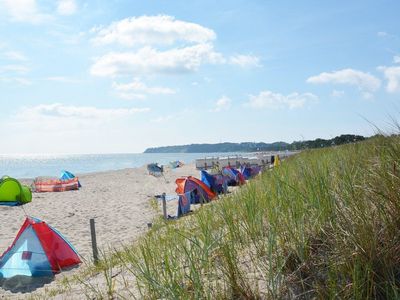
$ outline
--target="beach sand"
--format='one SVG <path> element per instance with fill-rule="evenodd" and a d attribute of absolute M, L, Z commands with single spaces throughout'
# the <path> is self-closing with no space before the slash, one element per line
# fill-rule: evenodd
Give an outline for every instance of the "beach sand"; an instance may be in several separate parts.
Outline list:
<path fill-rule="evenodd" d="M 77 175 L 82 185 L 81 190 L 52 193 L 33 193 L 32 202 L 20 207 L 12 207 L 0 206 L 0 253 L 6 250 L 11 244 L 25 219 L 25 214 L 41 219 L 61 232 L 72 244 L 85 260 L 92 260 L 90 227 L 89 222 L 90 218 L 95 218 L 97 241 L 100 251 L 109 251 L 114 248 L 118 248 L 133 241 L 148 230 L 147 224 L 162 213 L 151 207 L 151 201 L 155 196 L 164 192 L 168 195 L 175 195 L 175 178 L 191 175 L 199 178 L 199 172 L 195 168 L 194 163 L 175 169 L 166 168 L 162 177 L 156 177 L 149 175 L 146 167 L 127 169 L 112 171 Z M 13 293 L 0 287 L 0 298 L 14 296 L 18 298 L 29 296 L 29 293 Z M 177 201 L 167 201 L 168 215 L 176 215 L 177 209 Z M 55 281 L 35 290 L 42 293 L 44 288 L 49 288 L 66 275 L 62 273 L 55 276 Z M 33 181 L 25 178 L 22 182 L 30 185 Z M 76 272 L 79 268 L 66 273 Z"/>

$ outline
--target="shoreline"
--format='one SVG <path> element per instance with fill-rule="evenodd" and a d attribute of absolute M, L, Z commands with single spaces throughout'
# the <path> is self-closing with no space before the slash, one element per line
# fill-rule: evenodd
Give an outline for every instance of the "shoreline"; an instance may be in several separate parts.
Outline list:
<path fill-rule="evenodd" d="M 3 217 L 3 224 L 12 224 L 12 226 L 1 226 L 0 233 L 0 252 L 7 249 L 16 235 L 25 218 L 25 213 L 43 220 L 57 229 L 71 242 L 81 255 L 86 257 L 91 255 L 89 224 L 89 218 L 95 218 L 99 249 L 113 243 L 118 235 L 118 242 L 124 242 L 133 237 L 137 237 L 137 232 L 147 231 L 147 223 L 152 221 L 155 216 L 162 215 L 149 205 L 154 196 L 164 192 L 168 195 L 175 195 L 175 179 L 182 176 L 192 176 L 199 177 L 199 172 L 192 163 L 175 169 L 165 168 L 164 176 L 156 177 L 149 175 L 146 166 L 116 170 L 76 174 L 83 186 L 78 190 L 59 192 L 32 193 L 32 201 L 22 207 L 12 207 L 0 206 L 0 213 Z M 177 208 L 177 201 L 167 201 L 167 213 L 175 216 Z M 33 182 L 34 178 L 17 179 L 25 185 L 29 185 Z M 111 234 L 116 227 L 120 227 L 116 235 Z M 133 229 L 133 234 L 125 231 Z"/>
<path fill-rule="evenodd" d="M 14 207 L 0 206 L 0 214 L 2 218 L 0 232 L 0 255 L 4 252 L 12 243 L 25 219 L 25 214 L 36 217 L 44 221 L 59 231 L 68 239 L 84 260 L 92 260 L 91 240 L 89 220 L 94 217 L 96 224 L 97 243 L 100 252 L 121 247 L 133 242 L 148 230 L 147 223 L 153 222 L 154 218 L 162 214 L 161 210 L 157 211 L 152 207 L 150 201 L 156 195 L 164 192 L 168 195 L 175 195 L 176 178 L 189 175 L 199 177 L 199 172 L 192 163 L 175 169 L 165 168 L 163 177 L 156 177 L 149 175 L 146 166 L 138 168 L 129 168 L 104 172 L 96 172 L 84 174 L 76 174 L 83 186 L 78 190 L 62 192 L 33 193 L 32 202 L 20 207 Z M 177 200 L 167 201 L 167 214 L 176 215 L 177 209 Z M 53 282 L 43 287 L 49 287 L 64 275 L 58 274 Z M 24 179 L 20 181 L 25 184 L 30 184 L 33 179 Z M 81 268 L 77 268 L 67 273 L 75 272 Z"/>
<path fill-rule="evenodd" d="M 0 158 L 0 168 L 1 172 L 0 176 L 7 175 L 14 178 L 26 180 L 41 176 L 50 177 L 56 177 L 60 176 L 61 171 L 65 170 L 69 171 L 78 176 L 100 172 L 108 172 L 118 170 L 136 168 L 140 168 L 150 163 L 158 163 L 162 165 L 168 166 L 170 162 L 178 160 L 186 164 L 190 164 L 195 163 L 196 159 L 201 158 L 203 154 L 172 153 L 170 154 L 119 154 L 111 155 L 107 154 L 91 155 L 80 155 L 73 157 L 42 157 L 39 159 L 32 159 L 28 157 L 19 159 L 10 157 Z"/>

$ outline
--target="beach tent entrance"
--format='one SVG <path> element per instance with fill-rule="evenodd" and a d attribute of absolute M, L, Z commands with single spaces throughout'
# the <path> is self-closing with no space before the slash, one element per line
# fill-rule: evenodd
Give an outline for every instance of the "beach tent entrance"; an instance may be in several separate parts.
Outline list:
<path fill-rule="evenodd" d="M 41 220 L 31 217 L 27 217 L 24 223 L 20 229 L 13 243 L 4 253 L 0 258 L 0 278 L 9 278 L 18 275 L 37 277 L 42 276 L 52 276 L 65 268 L 69 268 L 78 265 L 81 261 L 76 251 L 70 243 L 56 230 Z"/>
<path fill-rule="evenodd" d="M 32 194 L 30 188 L 26 186 L 21 185 L 19 181 L 15 179 L 10 177 L 5 176 L 0 179 L 0 205 L 15 206 L 22 205 L 32 201 Z"/>

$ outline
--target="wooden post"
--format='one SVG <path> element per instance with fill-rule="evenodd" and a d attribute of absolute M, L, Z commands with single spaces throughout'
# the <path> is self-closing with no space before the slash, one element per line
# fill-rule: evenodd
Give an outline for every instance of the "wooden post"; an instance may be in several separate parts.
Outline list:
<path fill-rule="evenodd" d="M 95 222 L 93 218 L 91 218 L 90 221 L 91 240 L 92 244 L 92 248 L 94 263 L 97 264 L 99 260 L 98 255 L 97 243 L 96 238 L 95 226 Z"/>
<path fill-rule="evenodd" d="M 163 213 L 163 215 L 165 220 L 167 220 L 168 219 L 167 214 L 166 199 L 166 193 L 163 193 L 162 196 Z"/>

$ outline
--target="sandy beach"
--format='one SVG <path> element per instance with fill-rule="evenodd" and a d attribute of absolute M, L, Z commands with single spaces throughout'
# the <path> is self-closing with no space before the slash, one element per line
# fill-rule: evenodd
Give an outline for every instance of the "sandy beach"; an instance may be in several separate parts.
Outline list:
<path fill-rule="evenodd" d="M 98 247 L 102 251 L 107 251 L 111 248 L 116 248 L 133 241 L 147 230 L 147 223 L 152 222 L 153 218 L 160 215 L 150 204 L 155 195 L 165 192 L 168 195 L 175 195 L 175 178 L 190 175 L 199 177 L 199 172 L 195 168 L 194 164 L 189 164 L 176 169 L 165 168 L 164 177 L 156 177 L 149 175 L 146 167 L 86 174 L 77 174 L 82 185 L 80 190 L 54 193 L 33 193 L 32 202 L 20 207 L 12 207 L 0 206 L 1 223 L 0 230 L 0 252 L 5 251 L 10 246 L 25 218 L 25 214 L 42 219 L 62 233 L 74 246 L 84 260 L 92 260 L 92 255 L 89 220 L 94 217 L 96 224 L 96 230 Z M 168 214 L 176 216 L 177 208 L 177 200 L 167 201 Z M 46 287 L 48 288 L 65 275 L 59 273 L 54 281 L 36 290 L 37 292 Z M 14 295 L 0 287 L 0 298 L 4 296 L 8 297 Z M 23 184 L 31 184 L 33 179 L 22 179 Z M 30 295 L 18 293 L 15 297 L 21 297 Z M 78 271 L 76 269 L 67 273 Z"/>

